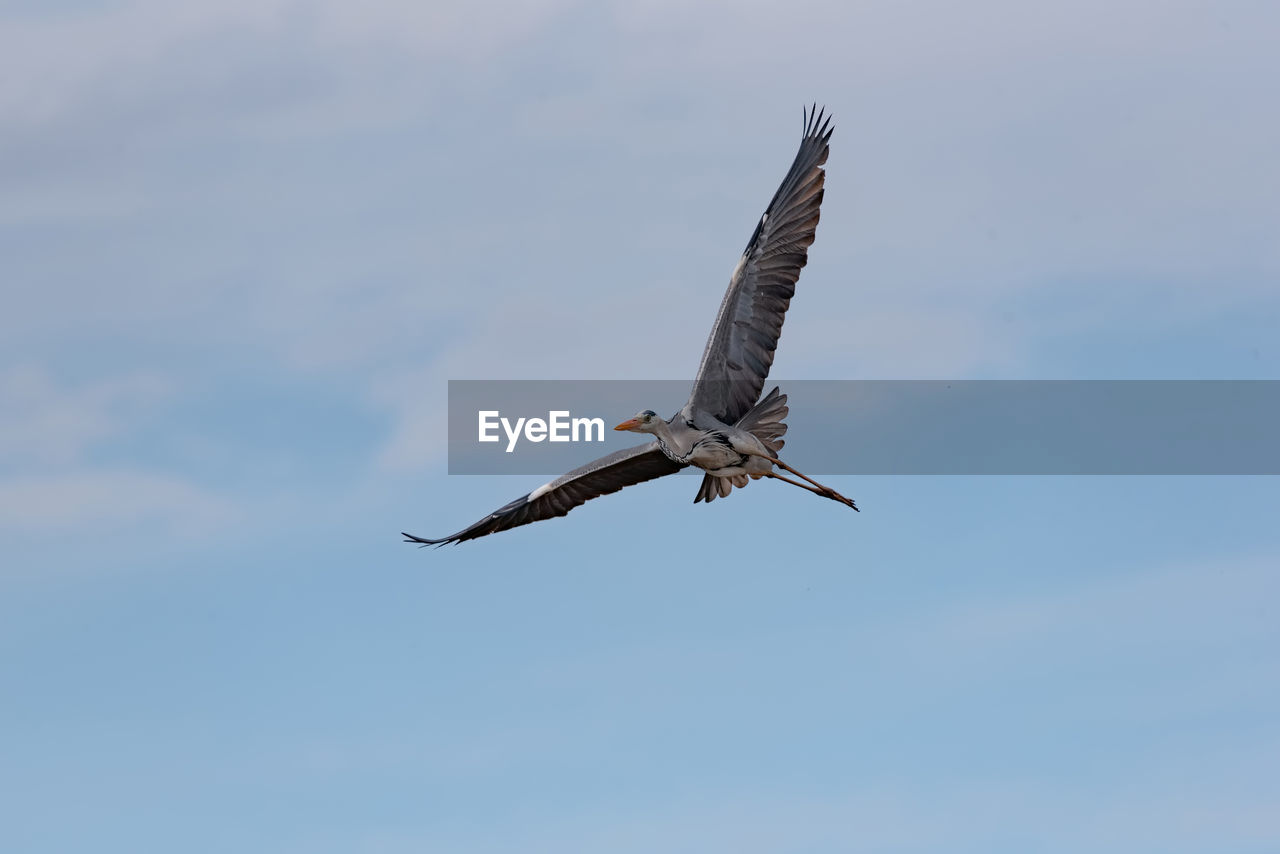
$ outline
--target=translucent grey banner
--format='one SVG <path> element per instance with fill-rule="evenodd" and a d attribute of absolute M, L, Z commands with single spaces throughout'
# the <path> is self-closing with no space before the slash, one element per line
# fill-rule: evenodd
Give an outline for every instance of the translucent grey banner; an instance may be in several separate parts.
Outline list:
<path fill-rule="evenodd" d="M 775 381 L 789 397 L 788 433 L 781 458 L 807 474 L 1047 475 L 1280 474 L 1280 381 L 808 381 Z M 691 384 L 685 381 L 449 381 L 449 473 L 454 474 L 504 474 L 557 475 L 614 450 L 645 443 L 650 437 L 611 428 L 647 408 L 668 419 L 685 404 Z"/>

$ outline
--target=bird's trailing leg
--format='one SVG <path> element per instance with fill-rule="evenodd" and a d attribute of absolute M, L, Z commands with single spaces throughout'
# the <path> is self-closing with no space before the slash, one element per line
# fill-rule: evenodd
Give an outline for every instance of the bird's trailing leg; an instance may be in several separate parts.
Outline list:
<path fill-rule="evenodd" d="M 759 475 L 753 475 L 753 477 L 767 477 L 779 480 L 806 490 L 823 497 L 828 497 L 826 493 L 816 488 L 809 485 L 771 471 L 767 473 Z"/>
<path fill-rule="evenodd" d="M 770 476 L 803 488 L 820 495 L 836 500 L 857 511 L 858 509 L 852 500 L 842 495 L 833 489 L 818 482 L 798 471 L 776 458 L 764 457 L 773 464 L 803 479 L 814 486 L 811 487 L 772 472 L 768 473 Z"/>
<path fill-rule="evenodd" d="M 764 475 L 760 475 L 780 480 L 784 482 L 804 489 L 822 497 L 827 497 L 845 504 L 855 510 L 859 510 L 852 501 L 837 493 L 832 490 L 817 488 L 774 472 L 770 472 Z"/>

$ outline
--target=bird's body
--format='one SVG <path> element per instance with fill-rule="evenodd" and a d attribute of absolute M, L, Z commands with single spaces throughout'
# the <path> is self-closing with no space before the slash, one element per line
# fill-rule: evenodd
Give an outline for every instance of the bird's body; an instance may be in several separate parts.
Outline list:
<path fill-rule="evenodd" d="M 762 441 L 753 434 L 735 427 L 703 431 L 695 425 L 688 424 L 686 429 L 698 434 L 689 453 L 685 458 L 686 463 L 704 470 L 709 478 L 722 479 L 732 486 L 746 486 L 747 476 L 760 477 L 770 472 L 774 464 L 768 461 L 772 456 Z M 717 487 L 716 493 L 727 495 L 728 489 L 721 493 Z M 711 500 L 710 494 L 703 500 Z"/>
<path fill-rule="evenodd" d="M 767 454 L 761 442 L 752 435 L 741 431 L 728 432 L 712 431 L 702 435 L 695 441 L 692 451 L 686 458 L 689 463 L 716 477 L 731 478 L 745 474 L 762 474 L 773 465 L 763 459 Z"/>
<path fill-rule="evenodd" d="M 671 461 L 682 466 L 694 466 L 706 472 L 703 487 L 695 501 L 710 501 L 729 494 L 733 486 L 745 486 L 750 478 L 766 477 L 775 465 L 772 461 L 785 443 L 781 437 L 787 430 L 784 420 L 787 413 L 786 398 L 776 388 L 733 425 L 727 424 L 713 416 L 687 405 L 665 422 L 649 409 L 615 428 L 653 434 L 658 450 Z"/>
<path fill-rule="evenodd" d="M 692 465 L 718 476 L 730 476 L 743 472 L 729 469 L 743 469 L 752 457 L 759 457 L 769 454 L 762 442 L 752 433 L 717 422 L 699 425 L 685 418 L 682 413 L 661 424 L 661 431 L 655 431 L 658 447 L 670 460 L 685 465 Z"/>
<path fill-rule="evenodd" d="M 803 475 L 778 459 L 786 428 L 786 397 L 776 388 L 761 398 L 785 315 L 819 220 L 831 127 L 816 108 L 805 116 L 805 133 L 794 162 L 757 225 L 733 273 L 707 343 L 688 403 L 670 419 L 663 419 L 648 409 L 614 428 L 653 435 L 654 442 L 611 454 L 566 474 L 513 501 L 460 532 L 437 540 L 405 534 L 407 541 L 425 545 L 455 543 L 564 514 L 587 500 L 692 466 L 705 472 L 695 503 L 726 496 L 756 477 L 779 479 L 857 509 L 851 500 Z M 796 474 L 810 485 L 779 475 L 774 467 Z"/>

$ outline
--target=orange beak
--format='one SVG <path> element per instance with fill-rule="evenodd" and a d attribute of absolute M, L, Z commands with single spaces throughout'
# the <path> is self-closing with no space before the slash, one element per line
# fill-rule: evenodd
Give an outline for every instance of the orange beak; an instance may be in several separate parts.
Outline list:
<path fill-rule="evenodd" d="M 619 424 L 613 428 L 616 431 L 630 431 L 639 426 L 640 422 L 638 418 L 633 417 Z"/>

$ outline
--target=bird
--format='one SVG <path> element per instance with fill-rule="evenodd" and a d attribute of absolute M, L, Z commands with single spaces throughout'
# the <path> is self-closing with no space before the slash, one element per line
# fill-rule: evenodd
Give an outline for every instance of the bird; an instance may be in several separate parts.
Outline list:
<path fill-rule="evenodd" d="M 431 539 L 401 532 L 406 541 L 421 546 L 455 544 L 559 516 L 592 499 L 693 466 L 705 472 L 694 503 L 730 496 L 733 489 L 763 477 L 778 479 L 858 510 L 853 500 L 795 470 L 778 458 L 786 431 L 787 397 L 777 386 L 761 397 L 773 360 L 785 316 L 815 236 L 824 193 L 825 169 L 833 127 L 830 115 L 816 104 L 804 110 L 803 137 L 791 166 L 757 224 L 735 268 L 710 333 L 688 401 L 674 416 L 665 420 L 648 408 L 613 428 L 653 436 L 649 443 L 611 453 L 565 474 L 504 505 L 468 527 L 444 538 Z M 789 479 L 774 468 L 793 474 L 800 480 Z"/>

